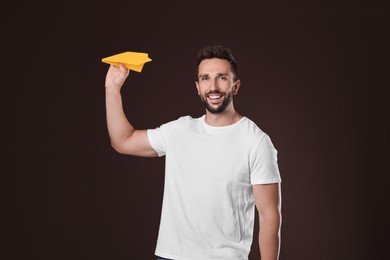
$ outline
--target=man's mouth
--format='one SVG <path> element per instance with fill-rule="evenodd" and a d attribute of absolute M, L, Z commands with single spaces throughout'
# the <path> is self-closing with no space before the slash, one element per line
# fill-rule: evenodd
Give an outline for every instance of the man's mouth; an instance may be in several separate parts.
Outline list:
<path fill-rule="evenodd" d="M 212 103 L 217 103 L 221 102 L 223 98 L 223 94 L 208 94 L 207 96 L 208 100 Z"/>

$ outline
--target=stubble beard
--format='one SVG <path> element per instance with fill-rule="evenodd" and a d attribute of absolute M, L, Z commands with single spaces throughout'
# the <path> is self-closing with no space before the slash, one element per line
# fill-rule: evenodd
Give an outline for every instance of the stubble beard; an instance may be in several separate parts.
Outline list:
<path fill-rule="evenodd" d="M 201 100 L 205 107 L 207 111 L 208 111 L 213 114 L 219 114 L 225 111 L 232 101 L 233 96 L 233 92 L 229 92 L 226 96 L 225 93 L 217 92 L 211 92 L 206 94 L 220 94 L 224 96 L 224 98 L 223 102 L 219 106 L 215 108 L 211 105 L 208 102 L 206 95 L 203 96 L 203 95 L 200 96 Z"/>

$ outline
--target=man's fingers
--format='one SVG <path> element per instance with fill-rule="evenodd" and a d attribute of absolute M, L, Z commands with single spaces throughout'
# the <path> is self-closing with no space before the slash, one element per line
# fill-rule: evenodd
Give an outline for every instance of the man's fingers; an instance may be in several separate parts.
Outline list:
<path fill-rule="evenodd" d="M 122 86 L 129 74 L 129 70 L 123 65 L 125 64 L 113 65 L 111 64 L 109 68 L 108 72 L 106 76 L 106 87 L 109 86 L 115 86 L 121 88 Z"/>
<path fill-rule="evenodd" d="M 125 74 L 125 75 L 129 74 L 129 69 L 126 68 L 124 64 L 120 63 L 118 66 L 114 65 L 111 64 L 109 68 L 109 71 L 112 71 L 117 73 L 120 72 L 120 74 Z"/>
<path fill-rule="evenodd" d="M 126 68 L 124 64 L 120 63 L 122 64 L 119 64 L 120 71 L 127 76 L 128 73 L 129 75 L 129 69 Z"/>

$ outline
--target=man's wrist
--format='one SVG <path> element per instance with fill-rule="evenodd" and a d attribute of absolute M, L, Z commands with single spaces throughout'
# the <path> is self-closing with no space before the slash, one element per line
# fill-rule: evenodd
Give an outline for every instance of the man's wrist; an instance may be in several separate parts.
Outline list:
<path fill-rule="evenodd" d="M 120 94 L 120 89 L 122 88 L 115 86 L 106 85 L 105 88 L 106 94 Z"/>

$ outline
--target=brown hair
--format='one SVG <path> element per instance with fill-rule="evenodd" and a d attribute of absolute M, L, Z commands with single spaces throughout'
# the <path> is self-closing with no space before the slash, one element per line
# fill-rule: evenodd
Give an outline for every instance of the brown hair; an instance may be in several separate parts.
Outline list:
<path fill-rule="evenodd" d="M 234 76 L 234 79 L 236 82 L 237 78 L 237 66 L 236 61 L 229 48 L 224 47 L 220 45 L 216 45 L 214 46 L 210 46 L 202 47 L 204 48 L 198 50 L 197 55 L 197 67 L 199 67 L 199 65 L 203 60 L 208 59 L 216 58 L 223 59 L 227 60 L 231 65 L 231 69 Z"/>

